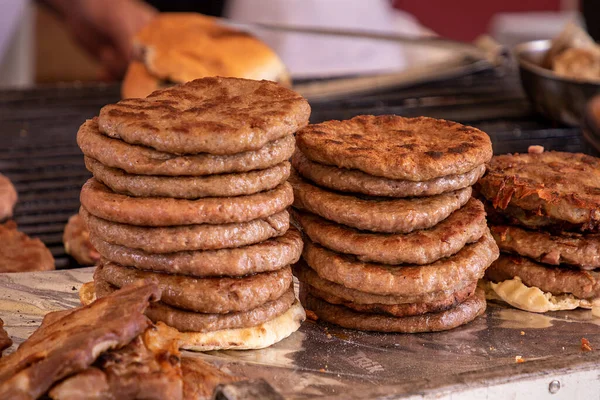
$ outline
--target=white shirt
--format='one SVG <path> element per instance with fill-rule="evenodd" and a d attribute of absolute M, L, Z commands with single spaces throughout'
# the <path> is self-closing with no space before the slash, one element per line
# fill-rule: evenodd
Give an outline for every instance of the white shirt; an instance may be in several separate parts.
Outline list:
<path fill-rule="evenodd" d="M 258 22 L 309 27 L 338 28 L 400 33 L 410 35 L 420 35 L 426 32 L 412 16 L 393 8 L 388 0 L 229 0 L 226 12 L 226 17 L 242 22 Z M 407 60 L 402 46 L 396 43 L 376 41 L 365 39 L 330 37 L 319 35 L 306 35 L 295 33 L 284 33 L 262 30 L 256 30 L 255 34 L 272 47 L 280 56 L 295 78 L 396 71 L 406 68 Z"/>

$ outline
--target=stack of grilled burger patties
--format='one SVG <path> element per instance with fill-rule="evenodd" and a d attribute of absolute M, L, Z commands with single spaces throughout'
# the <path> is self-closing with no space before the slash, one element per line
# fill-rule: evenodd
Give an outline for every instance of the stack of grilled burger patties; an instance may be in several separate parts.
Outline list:
<path fill-rule="evenodd" d="M 582 154 L 555 152 L 544 152 L 540 146 L 532 146 L 529 154 L 509 154 L 494 157 L 490 163 L 488 172 L 478 185 L 478 189 L 487 202 L 486 207 L 490 216 L 491 230 L 502 253 L 497 261 L 488 269 L 486 276 L 492 283 L 488 285 L 490 293 L 516 307 L 530 311 L 541 312 L 582 307 L 589 308 L 598 304 L 600 296 L 600 168 L 600 159 Z"/>
<path fill-rule="evenodd" d="M 292 173 L 295 200 L 293 216 L 306 235 L 302 260 L 293 268 L 301 283 L 301 300 L 322 320 L 353 329 L 389 332 L 425 332 L 451 329 L 469 322 L 485 311 L 486 303 L 482 291 L 476 289 L 478 280 L 498 254 L 498 249 L 488 230 L 482 202 L 471 198 L 472 186 L 483 174 L 492 152 L 490 139 L 483 131 L 453 122 L 428 118 L 404 118 L 397 116 L 359 116 L 345 121 L 330 121 L 306 127 L 297 134 L 297 149 L 291 162 L 298 174 Z"/>
<path fill-rule="evenodd" d="M 280 340 L 297 329 L 304 317 L 304 312 L 293 292 L 291 265 L 299 259 L 302 249 L 302 237 L 296 229 L 290 228 L 287 208 L 293 201 L 292 187 L 286 182 L 291 168 L 288 160 L 294 150 L 294 133 L 308 123 L 310 107 L 301 96 L 272 82 L 227 78 L 205 78 L 156 92 L 144 99 L 130 99 L 103 107 L 98 118 L 84 123 L 78 134 L 78 142 L 85 155 L 86 166 L 95 176 L 82 187 L 80 212 L 90 232 L 90 240 L 102 257 L 94 276 L 96 295 L 100 297 L 132 282 L 149 280 L 157 283 L 162 291 L 161 301 L 153 304 L 146 312 L 164 335 L 179 339 L 183 348 L 206 350 L 220 348 L 261 348 Z"/>

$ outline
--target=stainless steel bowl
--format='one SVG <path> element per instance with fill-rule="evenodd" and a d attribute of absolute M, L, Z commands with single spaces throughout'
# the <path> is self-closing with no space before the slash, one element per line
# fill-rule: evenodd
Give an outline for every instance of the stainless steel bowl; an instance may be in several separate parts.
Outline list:
<path fill-rule="evenodd" d="M 541 66 L 545 55 L 551 46 L 551 40 L 538 40 L 519 44 L 514 49 L 514 53 L 519 65 L 521 80 L 524 89 L 531 101 L 535 110 L 552 119 L 573 126 L 581 126 L 587 102 L 594 96 L 600 93 L 600 84 L 594 83 L 588 81 L 564 78 L 557 75 L 551 70 Z"/>

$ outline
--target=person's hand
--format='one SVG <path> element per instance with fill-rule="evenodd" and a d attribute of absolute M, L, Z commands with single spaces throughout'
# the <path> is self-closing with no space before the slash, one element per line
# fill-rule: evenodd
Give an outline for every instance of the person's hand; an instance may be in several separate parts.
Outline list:
<path fill-rule="evenodd" d="M 103 70 L 101 79 L 117 79 L 123 76 L 132 55 L 132 41 L 135 34 L 156 15 L 157 11 L 152 7 L 140 0 L 46 0 L 62 17 L 74 38 L 94 57 L 101 63 Z"/>

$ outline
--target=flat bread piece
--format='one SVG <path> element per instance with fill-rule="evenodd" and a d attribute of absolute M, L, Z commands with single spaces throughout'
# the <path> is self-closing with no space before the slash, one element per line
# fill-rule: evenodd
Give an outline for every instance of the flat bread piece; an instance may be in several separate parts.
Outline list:
<path fill-rule="evenodd" d="M 428 229 L 438 224 L 467 203 L 471 196 L 471 186 L 456 191 L 428 197 L 418 198 L 396 199 L 368 197 L 359 197 L 352 195 L 329 191 L 311 184 L 293 173 L 288 181 L 292 184 L 294 191 L 294 207 L 311 212 L 331 221 L 358 229 L 376 232 L 397 233 L 408 233 L 415 230 Z"/>
<path fill-rule="evenodd" d="M 443 331 L 453 329 L 470 322 L 485 312 L 486 304 L 484 292 L 478 289 L 471 297 L 455 307 L 445 311 L 401 318 L 397 317 L 357 312 L 341 305 L 334 305 L 310 295 L 307 296 L 305 307 L 315 313 L 321 320 L 335 324 L 345 328 L 367 331 L 406 333 L 418 333 Z"/>
<path fill-rule="evenodd" d="M 162 151 L 177 154 L 209 153 L 218 155 L 239 153 L 259 149 L 271 141 L 291 135 L 308 124 L 310 106 L 302 96 L 273 82 L 232 78 L 210 77 L 196 80 L 169 88 L 156 91 L 144 99 L 126 99 L 114 104 L 104 106 L 100 111 L 98 122 L 100 131 L 113 138 L 121 139 L 127 143 L 143 145 Z"/>
<path fill-rule="evenodd" d="M 7 348 L 11 346 L 13 342 L 12 341 L 8 334 L 4 329 L 4 322 L 1 318 L 0 321 L 0 357 L 2 357 L 2 352 Z"/>
<path fill-rule="evenodd" d="M 358 260 L 353 256 L 336 253 L 310 241 L 306 241 L 303 253 L 303 258 L 309 266 L 317 272 L 322 278 L 356 290 L 380 295 L 411 296 L 454 289 L 465 281 L 472 281 L 482 277 L 486 269 L 497 258 L 499 253 L 497 245 L 488 230 L 479 241 L 464 247 L 461 251 L 450 257 L 442 259 L 431 264 L 421 266 L 409 265 L 401 265 L 395 266 L 383 264 L 362 262 Z"/>
<path fill-rule="evenodd" d="M 306 318 L 305 311 L 299 301 L 295 301 L 293 305 L 284 313 L 271 320 L 250 328 L 227 329 L 209 332 L 181 332 L 161 322 L 157 323 L 157 329 L 145 332 L 145 341 L 151 346 L 174 340 L 178 343 L 180 348 L 193 351 L 234 350 L 245 350 L 266 348 L 284 339 L 299 329 L 300 325 Z"/>
<path fill-rule="evenodd" d="M 289 162 L 284 162 L 264 170 L 258 170 L 242 173 L 222 174 L 199 177 L 186 176 L 172 177 L 128 174 L 122 170 L 105 166 L 98 161 L 85 156 L 85 163 L 88 170 L 93 174 L 96 179 L 118 193 L 139 197 L 166 197 L 186 199 L 194 199 L 208 197 L 229 197 L 247 195 L 273 189 L 287 180 L 289 176 L 291 167 Z"/>
<path fill-rule="evenodd" d="M 229 155 L 214 155 L 206 153 L 191 155 L 177 155 L 158 151 L 148 147 L 129 144 L 121 140 L 111 138 L 100 133 L 96 117 L 86 121 L 79 129 L 77 136 L 77 142 L 84 155 L 97 160 L 108 167 L 121 169 L 131 174 L 175 176 L 198 176 L 228 173 L 239 173 L 268 168 L 288 160 L 294 151 L 295 143 L 294 136 L 289 135 L 266 144 L 256 151 L 250 151 Z"/>
<path fill-rule="evenodd" d="M 381 233 L 373 233 L 362 231 L 329 221 L 314 214 L 294 210 L 292 214 L 310 240 L 332 250 L 342 253 L 355 255 L 359 260 L 377 262 L 388 264 L 400 264 L 404 263 L 424 265 L 455 254 L 467 244 L 479 240 L 487 230 L 484 208 L 480 201 L 471 198 L 465 206 L 453 212 L 450 216 L 433 227 L 425 230 L 417 230 L 407 234 Z"/>
<path fill-rule="evenodd" d="M 194 200 L 159 197 L 133 197 L 115 193 L 92 177 L 82 188 L 80 198 L 82 206 L 91 214 L 106 220 L 127 224 L 145 226 L 164 226 L 206 224 L 221 224 L 245 222 L 266 217 L 285 210 L 293 201 L 293 192 L 291 187 L 287 182 L 271 190 L 246 196 L 230 197 L 213 197 Z"/>
<path fill-rule="evenodd" d="M 123 348 L 110 350 L 100 355 L 92 367 L 68 378 L 53 387 L 49 393 L 50 398 L 57 400 L 63 400 L 88 398 L 101 399 L 141 399 L 154 400 L 171 399 L 175 400 L 182 399 L 183 384 L 179 353 L 177 348 L 152 351 L 144 343 L 142 336 L 138 336 L 133 341 Z"/>
<path fill-rule="evenodd" d="M 430 196 L 461 189 L 474 184 L 485 173 L 486 167 L 482 164 L 463 174 L 444 176 L 421 182 L 385 178 L 371 175 L 355 169 L 340 168 L 311 161 L 297 149 L 292 158 L 292 165 L 302 177 L 323 187 L 342 192 L 359 193 L 374 196 L 397 197 L 415 197 Z"/>
<path fill-rule="evenodd" d="M 131 266 L 141 269 L 200 277 L 221 276 L 241 276 L 249 274 L 278 270 L 298 261 L 302 251 L 303 244 L 301 235 L 296 228 L 290 228 L 285 235 L 259 243 L 239 248 L 201 251 L 186 251 L 162 254 L 155 254 L 108 243 L 92 235 L 91 240 L 95 248 L 107 259 L 123 266 Z"/>
<path fill-rule="evenodd" d="M 492 148 L 489 136 L 480 130 L 454 122 L 426 117 L 406 118 L 394 115 L 373 116 L 369 115 L 361 115 L 345 121 L 328 121 L 318 124 L 310 125 L 297 133 L 297 145 L 307 158 L 318 163 L 356 170 L 375 176 L 419 182 L 451 175 L 465 174 L 488 161 L 492 156 Z"/>
<path fill-rule="evenodd" d="M 225 277 L 207 278 L 198 278 L 194 277 L 145 271 L 134 268 L 124 267 L 114 263 L 106 261 L 97 266 L 94 274 L 95 280 L 102 280 L 116 287 L 122 287 L 133 283 L 150 281 L 158 285 L 161 292 L 161 302 L 171 306 L 192 311 L 207 313 L 223 313 L 248 311 L 268 302 L 279 298 L 286 292 L 292 283 L 291 267 L 285 267 L 276 271 L 256 274 L 238 278 Z"/>
<path fill-rule="evenodd" d="M 432 303 L 408 303 L 389 305 L 391 304 L 362 304 L 345 300 L 330 293 L 310 286 L 306 286 L 301 289 L 311 295 L 325 301 L 330 304 L 341 305 L 354 311 L 369 314 L 378 314 L 396 317 L 407 317 L 426 314 L 427 313 L 446 311 L 458 305 L 473 295 L 478 284 L 474 281 L 469 286 L 454 293 L 452 297 L 448 297 L 445 301 L 440 301 Z"/>
<path fill-rule="evenodd" d="M 581 299 L 595 299 L 600 297 L 600 272 L 579 270 L 575 270 L 564 267 L 553 267 L 540 264 L 521 256 L 502 254 L 488 269 L 485 275 L 486 279 L 497 283 L 519 277 L 526 286 L 538 288 L 544 292 L 550 293 L 554 295 L 571 294 L 575 297 Z"/>
<path fill-rule="evenodd" d="M 185 82 L 207 76 L 227 76 L 261 80 L 284 81 L 287 74 L 286 68 L 275 52 L 264 43 L 249 33 L 219 24 L 216 19 L 196 13 L 160 13 L 134 36 L 134 47 L 151 74 L 168 81 L 177 82 Z"/>
<path fill-rule="evenodd" d="M 17 225 L 13 220 L 0 225 L 0 273 L 11 272 L 28 272 L 54 270 L 55 266 L 54 258 L 49 250 L 40 239 L 33 239 L 21 232 L 17 230 Z"/>
<path fill-rule="evenodd" d="M 381 295 L 364 292 L 346 287 L 331 281 L 322 278 L 301 259 L 299 262 L 294 265 L 294 274 L 300 282 L 311 286 L 317 289 L 331 294 L 348 302 L 357 303 L 367 305 L 389 305 L 410 304 L 431 303 L 446 302 L 455 297 L 455 293 L 465 290 L 476 282 L 472 281 L 459 282 L 454 288 L 447 290 L 406 296 L 386 295 Z"/>
<path fill-rule="evenodd" d="M 503 209 L 510 205 L 529 211 L 534 211 L 536 215 L 576 225 L 581 231 L 596 232 L 600 229 L 600 159 L 579 153 L 545 152 L 534 154 L 508 154 L 494 157 L 488 167 L 488 172 L 479 182 L 479 192 L 492 203 L 494 208 Z"/>
<path fill-rule="evenodd" d="M 164 81 L 150 73 L 143 62 L 137 61 L 130 61 L 121 85 L 121 98 L 142 98 L 147 96 L 156 90 L 163 88 Z"/>
<path fill-rule="evenodd" d="M 100 260 L 100 255 L 94 248 L 89 239 L 89 232 L 84 221 L 78 213 L 69 218 L 63 233 L 63 242 L 66 253 L 70 255 L 81 265 L 93 265 Z"/>
<path fill-rule="evenodd" d="M 4 175 L 0 174 L 0 222 L 8 218 L 12 217 L 14 207 L 17 201 L 18 197 L 17 193 L 11 181 Z"/>
<path fill-rule="evenodd" d="M 168 253 L 181 251 L 206 250 L 241 247 L 261 242 L 285 234 L 289 228 L 289 215 L 287 211 L 282 211 L 267 217 L 239 223 L 221 224 L 206 224 L 162 227 L 147 227 L 124 224 L 109 221 L 93 216 L 81 206 L 80 213 L 91 233 L 101 239 L 108 242 L 126 247 L 137 248 L 150 253 Z"/>
<path fill-rule="evenodd" d="M 55 383 L 66 377 L 84 370 L 92 364 L 100 354 L 110 349 L 125 346 L 149 327 L 150 321 L 143 315 L 151 300 L 157 300 L 159 295 L 158 286 L 151 284 L 146 284 L 141 286 L 131 286 L 120 290 L 111 295 L 80 308 L 50 313 L 45 316 L 41 326 L 13 353 L 4 358 L 0 364 L 0 398 L 5 399 L 28 398 L 38 398 L 48 390 Z"/>
<path fill-rule="evenodd" d="M 500 225 L 491 227 L 491 231 L 501 251 L 528 257 L 541 263 L 557 266 L 563 264 L 586 270 L 592 270 L 600 268 L 600 234 L 584 234 L 565 232 L 556 235 L 548 232 L 524 229 L 516 226 Z"/>

